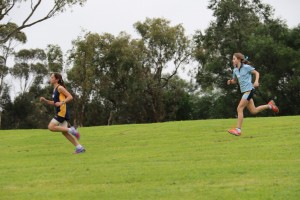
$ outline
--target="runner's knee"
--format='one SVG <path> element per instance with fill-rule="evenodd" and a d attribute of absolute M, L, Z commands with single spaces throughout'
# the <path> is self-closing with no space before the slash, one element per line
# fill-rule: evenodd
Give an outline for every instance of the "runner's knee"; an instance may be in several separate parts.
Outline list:
<path fill-rule="evenodd" d="M 54 127 L 53 124 L 50 123 L 48 126 L 48 128 L 50 131 L 54 131 Z"/>

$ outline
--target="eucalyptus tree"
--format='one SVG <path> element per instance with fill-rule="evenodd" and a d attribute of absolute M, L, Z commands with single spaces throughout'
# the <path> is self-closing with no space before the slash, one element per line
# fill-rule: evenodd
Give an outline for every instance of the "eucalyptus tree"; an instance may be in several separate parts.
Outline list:
<path fill-rule="evenodd" d="M 48 73 L 46 59 L 46 53 L 41 49 L 22 49 L 15 54 L 15 62 L 14 66 L 10 70 L 11 75 L 17 80 L 19 81 L 20 85 L 20 89 L 21 93 L 28 92 L 29 88 L 31 87 L 33 83 L 37 84 L 41 84 L 44 78 Z"/>
<path fill-rule="evenodd" d="M 66 9 L 75 5 L 83 5 L 87 0 L 55 0 L 51 1 L 33 0 L 29 1 L 25 0 L 1 0 L 0 11 L 0 32 L 6 32 L 0 35 L 0 44 L 7 42 L 10 38 L 15 36 L 15 35 L 20 33 L 23 29 L 27 28 L 51 18 L 65 11 Z M 14 23 L 14 19 L 10 19 L 10 13 L 17 12 L 21 7 L 24 11 L 24 8 L 29 8 L 26 14 L 22 20 L 20 24 Z M 40 17 L 36 17 L 40 7 L 44 6 L 43 3 L 47 3 L 47 8 L 45 12 Z M 12 29 L 12 23 L 14 26 Z"/>
<path fill-rule="evenodd" d="M 95 89 L 96 71 L 98 64 L 95 60 L 101 55 L 98 51 L 99 44 L 101 39 L 99 34 L 95 33 L 94 34 L 88 33 L 83 38 L 79 37 L 73 41 L 73 45 L 72 49 L 69 53 L 68 64 L 70 68 L 67 73 L 69 82 L 72 88 L 72 92 L 74 93 L 74 110 L 75 114 L 74 120 L 76 124 L 80 126 L 84 125 L 85 118 L 86 107 L 93 97 L 93 92 Z"/>
<path fill-rule="evenodd" d="M 236 52 L 241 52 L 252 57 L 252 52 L 249 51 L 249 40 L 257 28 L 261 26 L 264 22 L 268 22 L 272 17 L 272 8 L 268 5 L 263 3 L 259 0 L 210 0 L 208 8 L 213 10 L 213 15 L 216 19 L 210 23 L 209 27 L 204 32 L 198 31 L 194 36 L 194 40 L 196 45 L 194 55 L 199 64 L 197 77 L 197 81 L 204 90 L 212 90 L 217 88 L 226 90 L 225 84 L 227 84 L 225 80 L 231 77 L 231 70 L 230 70 L 232 55 Z"/>
<path fill-rule="evenodd" d="M 60 46 L 56 45 L 48 45 L 46 50 L 47 60 L 48 68 L 49 72 L 57 72 L 61 73 L 63 69 L 63 63 L 64 65 L 63 57 L 63 53 Z"/>
<path fill-rule="evenodd" d="M 2 96 L 3 88 L 5 87 L 6 83 L 4 82 L 4 78 L 8 75 L 9 71 L 9 67 L 7 65 L 8 58 L 14 54 L 15 47 L 19 44 L 23 44 L 25 43 L 27 38 L 26 37 L 25 33 L 24 33 L 20 31 L 19 32 L 11 37 L 4 43 L 0 43 L 0 97 Z M 0 29 L 0 37 L 2 37 L 6 35 L 7 33 L 16 27 L 16 25 L 12 23 L 8 23 L 6 29 Z M 1 104 L 0 106 L 1 108 Z"/>
<path fill-rule="evenodd" d="M 106 124 L 140 122 L 146 116 L 142 101 L 144 100 L 143 90 L 144 70 L 142 66 L 142 57 L 141 52 L 143 46 L 140 41 L 132 40 L 129 35 L 125 33 L 121 33 L 116 37 L 108 33 L 101 34 L 103 35 L 88 33 L 83 38 L 79 38 L 73 43 L 74 45 L 69 57 L 69 61 L 71 68 L 68 72 L 68 78 L 76 96 L 75 104 L 76 122 L 80 125 L 85 125 L 87 121 L 90 125 L 96 125 L 105 121 Z M 100 108 L 103 108 L 97 116 L 95 117 L 94 111 Z M 90 119 L 92 117 L 95 119 Z"/>
<path fill-rule="evenodd" d="M 289 38 L 295 37 L 295 42 L 299 36 L 297 30 L 290 31 L 283 20 L 274 18 L 273 13 L 273 8 L 259 0 L 211 0 L 209 3 L 209 9 L 213 10 L 213 14 L 216 18 L 204 32 L 198 31 L 194 36 L 195 47 L 194 56 L 199 63 L 197 77 L 197 81 L 204 91 L 214 91 L 219 94 L 214 96 L 212 100 L 219 104 L 218 98 L 222 98 L 224 112 L 228 106 L 234 108 L 238 102 L 238 98 L 234 97 L 238 91 L 236 88 L 226 86 L 226 80 L 231 79 L 232 71 L 231 61 L 233 53 L 237 52 L 241 52 L 248 56 L 253 65 L 261 75 L 259 89 L 263 95 L 256 98 L 261 103 L 265 103 L 266 100 L 273 99 L 279 99 L 279 107 L 288 108 L 295 104 L 295 100 L 299 95 L 295 86 L 298 81 L 296 77 L 299 66 L 297 59 L 298 51 L 293 43 L 288 43 Z M 223 117 L 233 117 L 235 112 L 226 112 L 230 114 Z M 286 114 L 286 110 L 284 108 L 281 113 Z M 282 100 L 287 98 L 287 102 Z M 228 99 L 235 99 L 230 101 Z"/>
<path fill-rule="evenodd" d="M 170 21 L 162 18 L 154 18 L 152 19 L 148 18 L 143 22 L 138 22 L 133 25 L 140 36 L 144 45 L 143 52 L 146 55 L 143 62 L 147 79 L 147 91 L 151 98 L 151 102 L 153 121 L 161 121 L 165 118 L 164 106 L 162 102 L 162 90 L 174 76 L 178 73 L 178 69 L 188 63 L 191 54 L 190 51 L 190 42 L 188 38 L 185 34 L 184 28 L 181 24 L 173 26 L 171 26 Z"/>
<path fill-rule="evenodd" d="M 139 40 L 131 39 L 131 36 L 122 31 L 117 37 L 107 34 L 101 35 L 101 41 L 99 51 L 101 56 L 98 57 L 99 65 L 97 68 L 96 91 L 106 103 L 106 107 L 110 108 L 110 111 L 108 119 L 108 124 L 115 123 L 138 123 L 147 121 L 147 94 L 145 94 L 146 86 L 143 62 L 144 57 L 143 50 L 143 43 Z"/>
<path fill-rule="evenodd" d="M 249 51 L 254 52 L 252 55 L 255 65 L 262 75 L 261 80 L 260 89 L 264 95 L 264 98 L 273 98 L 277 100 L 281 109 L 280 113 L 283 115 L 296 115 L 300 114 L 300 108 L 298 107 L 300 95 L 300 62 L 299 58 L 300 54 L 300 25 L 294 28 L 289 29 L 285 23 L 280 20 L 274 20 L 257 29 L 253 36 L 250 37 L 250 43 L 248 47 Z"/>

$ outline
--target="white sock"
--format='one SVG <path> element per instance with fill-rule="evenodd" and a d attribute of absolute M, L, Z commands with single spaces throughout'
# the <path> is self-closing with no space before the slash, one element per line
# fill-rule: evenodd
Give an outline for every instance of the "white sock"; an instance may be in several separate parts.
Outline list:
<path fill-rule="evenodd" d="M 76 149 L 81 149 L 82 148 L 82 144 L 81 146 L 80 144 L 76 146 Z"/>
<path fill-rule="evenodd" d="M 237 129 L 240 133 L 241 131 L 241 129 L 240 128 L 236 128 L 236 131 Z"/>

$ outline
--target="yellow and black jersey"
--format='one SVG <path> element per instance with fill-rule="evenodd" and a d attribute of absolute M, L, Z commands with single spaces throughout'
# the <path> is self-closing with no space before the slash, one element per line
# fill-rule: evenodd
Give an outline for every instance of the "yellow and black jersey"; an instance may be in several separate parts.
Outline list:
<path fill-rule="evenodd" d="M 67 105 L 66 103 L 58 107 L 55 107 L 56 111 L 56 115 L 59 117 L 61 117 L 65 119 L 65 120 L 69 120 L 69 110 Z M 59 102 L 65 101 L 66 97 L 64 94 L 59 92 L 58 89 L 59 87 L 63 87 L 59 85 L 59 86 L 56 87 L 53 92 L 53 99 L 54 103 Z"/>

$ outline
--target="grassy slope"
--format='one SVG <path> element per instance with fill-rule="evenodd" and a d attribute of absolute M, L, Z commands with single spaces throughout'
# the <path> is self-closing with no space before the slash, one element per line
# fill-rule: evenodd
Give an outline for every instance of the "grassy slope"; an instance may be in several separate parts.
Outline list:
<path fill-rule="evenodd" d="M 86 146 L 87 153 L 78 155 L 71 154 L 73 147 L 59 134 L 50 132 L 46 130 L 20 130 L 0 131 L 1 142 L 0 169 L 0 200 L 13 199 L 21 200 L 26 199 L 65 199 L 166 199 L 300 199 L 300 116 L 294 117 L 258 118 L 249 118 L 245 119 L 243 136 L 237 137 L 227 134 L 225 130 L 235 123 L 236 119 L 191 121 L 135 125 L 126 125 L 102 127 L 79 128 L 82 135 L 82 144 Z"/>

